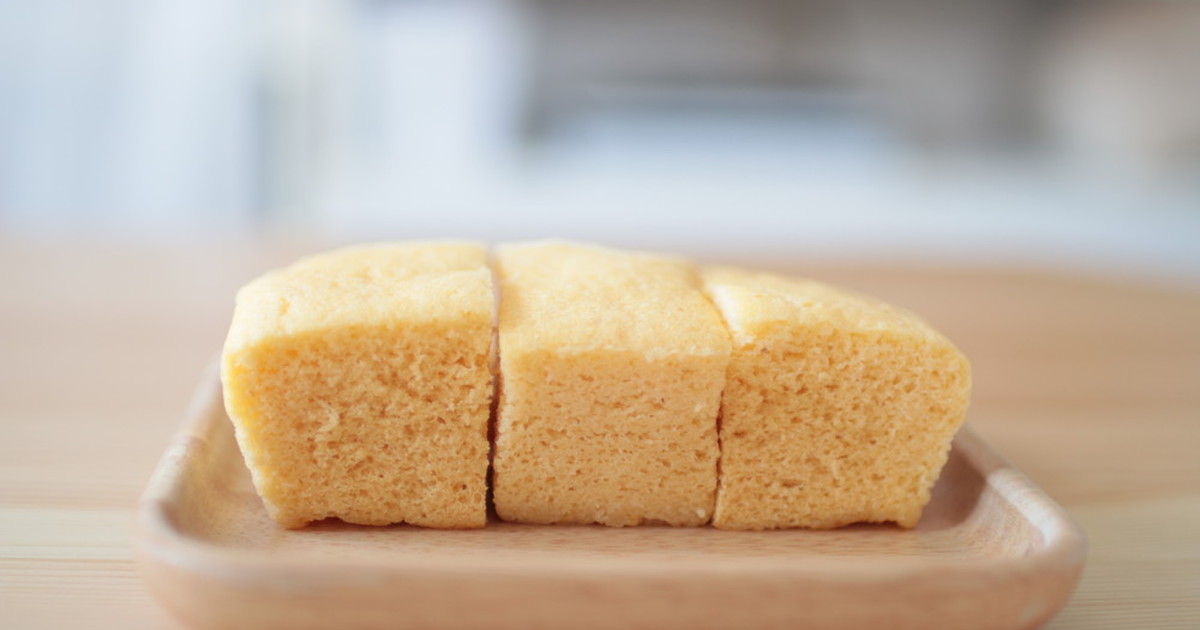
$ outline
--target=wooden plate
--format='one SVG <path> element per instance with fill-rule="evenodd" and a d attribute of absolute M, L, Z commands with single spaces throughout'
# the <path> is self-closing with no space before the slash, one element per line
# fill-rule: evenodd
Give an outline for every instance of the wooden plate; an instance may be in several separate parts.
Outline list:
<path fill-rule="evenodd" d="M 185 423 L 154 473 L 138 512 L 137 550 L 149 588 L 182 620 L 195 628 L 463 628 L 501 630 L 508 628 L 741 628 L 745 627 L 896 628 L 1031 628 L 1042 624 L 1064 604 L 1079 578 L 1087 551 L 1084 535 L 1064 511 L 966 429 L 960 433 L 922 521 L 913 531 L 889 526 L 854 526 L 832 531 L 728 532 L 709 528 L 534 526 L 494 522 L 480 531 L 440 531 L 401 526 L 375 528 L 323 522 L 295 532 L 278 528 L 265 514 L 236 446 L 214 371 L 207 377 Z"/>

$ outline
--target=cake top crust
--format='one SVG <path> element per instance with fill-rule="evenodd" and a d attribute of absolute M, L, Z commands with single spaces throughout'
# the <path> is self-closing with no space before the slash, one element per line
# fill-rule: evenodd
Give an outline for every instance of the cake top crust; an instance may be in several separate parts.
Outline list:
<path fill-rule="evenodd" d="M 740 346 L 770 335 L 821 328 L 842 332 L 897 335 L 950 345 L 949 341 L 922 318 L 910 312 L 872 298 L 810 280 L 736 268 L 715 266 L 702 269 L 706 292 L 723 314 L 735 345 Z"/>
<path fill-rule="evenodd" d="M 501 245 L 497 250 L 496 264 L 501 286 L 500 316 L 499 321 L 503 356 L 549 350 L 559 356 L 606 352 L 632 353 L 648 360 L 670 357 L 728 355 L 730 343 L 718 312 L 703 294 L 695 267 L 685 259 L 655 254 L 633 253 L 561 241 L 542 241 Z"/>
<path fill-rule="evenodd" d="M 268 339 L 346 327 L 392 325 L 451 325 L 457 322 L 492 322 L 494 301 L 490 273 L 486 266 L 486 250 L 481 244 L 459 241 L 431 241 L 396 244 L 383 243 L 347 247 L 304 258 L 289 266 L 267 273 L 238 291 L 235 315 L 225 349 L 235 350 Z"/>

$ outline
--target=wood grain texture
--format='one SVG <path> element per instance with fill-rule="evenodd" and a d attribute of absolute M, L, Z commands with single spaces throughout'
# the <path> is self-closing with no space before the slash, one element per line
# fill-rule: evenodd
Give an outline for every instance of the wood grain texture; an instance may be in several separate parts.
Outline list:
<path fill-rule="evenodd" d="M 136 571 L 130 542 L 135 505 L 203 370 L 224 336 L 236 288 L 262 271 L 331 244 L 248 240 L 165 245 L 18 240 L 0 238 L 0 454 L 0 628 L 181 628 L 151 596 Z M 1048 628 L 1195 628 L 1200 626 L 1200 403 L 1200 291 L 1193 287 L 1035 270 L 817 263 L 795 260 L 708 259 L 712 262 L 765 266 L 849 286 L 918 311 L 952 338 L 974 362 L 976 390 L 968 425 L 1075 516 L 1092 541 L 1088 562 L 1076 594 Z"/>
<path fill-rule="evenodd" d="M 283 530 L 267 517 L 238 451 L 214 370 L 207 378 L 185 424 L 153 476 L 139 512 L 137 548 L 152 590 L 190 627 L 220 629 L 351 628 L 429 627 L 464 629 L 557 628 L 584 630 L 636 627 L 697 630 L 748 626 L 846 628 L 862 627 L 1011 629 L 1037 627 L 1059 609 L 1074 587 L 1083 565 L 1086 544 L 1074 521 L 1025 478 L 990 452 L 970 431 L 961 432 L 923 520 L 912 531 L 889 526 L 855 526 L 832 531 L 727 532 L 710 528 L 545 526 L 492 522 L 483 530 L 451 531 L 407 527 L 362 527 L 327 521 L 296 531 Z"/>

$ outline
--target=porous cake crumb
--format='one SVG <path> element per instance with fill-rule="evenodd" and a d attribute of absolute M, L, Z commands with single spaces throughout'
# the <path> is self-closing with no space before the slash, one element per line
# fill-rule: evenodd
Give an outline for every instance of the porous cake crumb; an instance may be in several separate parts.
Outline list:
<path fill-rule="evenodd" d="M 500 288 L 499 343 L 501 383 L 495 442 L 493 487 L 496 512 L 505 520 L 529 523 L 599 523 L 615 527 L 657 523 L 678 526 L 704 525 L 712 516 L 717 478 L 716 418 L 729 355 L 729 341 L 718 313 L 702 294 L 696 270 L 684 260 L 555 242 L 502 246 L 494 262 Z"/>
<path fill-rule="evenodd" d="M 722 404 L 720 482 L 713 525 L 722 529 L 751 530 L 798 527 L 831 528 L 858 522 L 894 522 L 904 527 L 914 527 L 930 497 L 931 488 L 947 458 L 952 437 L 964 419 L 970 390 L 970 369 L 965 357 L 945 338 L 913 314 L 814 282 L 726 268 L 703 271 L 706 290 L 721 312 L 730 330 L 733 347 Z"/>
<path fill-rule="evenodd" d="M 290 528 L 330 517 L 368 526 L 398 523 L 447 528 L 483 527 L 486 520 L 485 496 L 488 461 L 488 416 L 492 390 L 489 360 L 494 314 L 494 296 L 484 248 L 472 243 L 443 242 L 353 247 L 315 256 L 255 280 L 239 292 L 234 317 L 224 349 L 222 371 L 226 406 L 256 487 L 273 519 Z"/>

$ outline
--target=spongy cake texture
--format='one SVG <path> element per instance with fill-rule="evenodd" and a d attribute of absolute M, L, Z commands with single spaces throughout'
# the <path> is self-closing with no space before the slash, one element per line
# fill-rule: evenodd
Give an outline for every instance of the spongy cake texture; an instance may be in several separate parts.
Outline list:
<path fill-rule="evenodd" d="M 713 525 L 724 529 L 830 528 L 857 522 L 894 522 L 905 527 L 914 527 L 930 497 L 930 489 L 945 461 L 953 434 L 964 420 L 970 390 L 970 370 L 965 357 L 945 338 L 913 314 L 818 283 L 726 268 L 704 269 L 705 288 L 729 326 L 733 348 L 722 405 L 720 483 Z"/>
<path fill-rule="evenodd" d="M 493 323 L 494 296 L 484 248 L 473 243 L 438 242 L 354 247 L 319 255 L 259 278 L 239 291 L 234 317 L 223 353 L 222 373 L 226 406 L 257 489 L 272 517 L 286 527 L 296 527 L 331 516 L 352 523 L 377 525 L 402 522 L 433 527 L 480 527 L 485 524 L 489 405 L 492 392 L 489 357 Z"/>
<path fill-rule="evenodd" d="M 532 523 L 599 523 L 616 527 L 658 522 L 678 526 L 707 524 L 714 508 L 718 450 L 716 419 L 729 353 L 728 337 L 718 313 L 702 294 L 696 270 L 684 260 L 554 242 L 501 246 L 494 262 L 500 287 L 499 340 L 501 383 L 495 440 L 493 487 L 496 512 L 505 520 Z"/>

